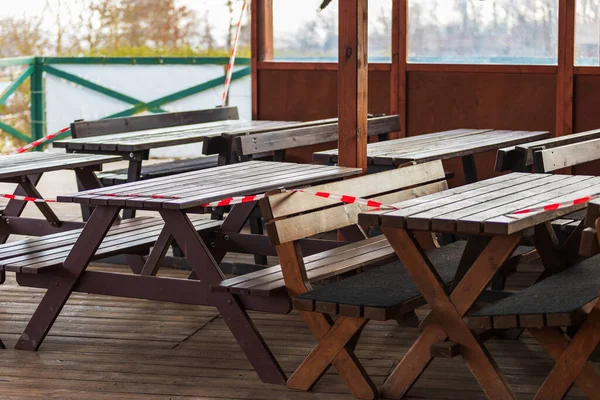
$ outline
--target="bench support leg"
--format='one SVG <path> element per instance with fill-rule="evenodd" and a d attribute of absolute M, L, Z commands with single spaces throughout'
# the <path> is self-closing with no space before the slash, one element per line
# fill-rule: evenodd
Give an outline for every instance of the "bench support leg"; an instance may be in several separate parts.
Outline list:
<path fill-rule="evenodd" d="M 548 327 L 537 329 L 528 329 L 537 342 L 540 343 L 555 361 L 558 361 L 563 353 L 567 350 L 569 343 L 565 337 L 561 329 Z M 593 363 L 587 362 L 576 379 L 575 382 L 584 392 L 590 399 L 597 399 L 600 395 L 600 380 Z"/>
<path fill-rule="evenodd" d="M 341 352 L 345 350 L 350 341 L 356 336 L 367 322 L 365 318 L 339 317 L 320 339 L 318 344 L 293 374 L 288 381 L 288 387 L 293 389 L 310 390 L 313 386 L 326 371 L 331 364 L 338 364 L 337 368 L 344 367 L 341 364 L 346 356 L 338 357 Z M 351 389 L 353 388 L 353 393 L 354 397 L 371 399 L 375 397 L 376 389 L 374 386 L 365 393 L 360 392 L 356 393 L 356 382 L 348 382 L 344 379 Z M 361 380 L 370 380 L 360 364 L 356 364 L 359 368 L 354 371 L 359 372 L 361 376 L 357 377 Z M 354 359 L 353 352 L 347 352 L 348 356 Z M 342 375 L 348 377 L 348 374 Z"/>
<path fill-rule="evenodd" d="M 335 353 L 327 365 L 332 364 L 351 391 L 352 395 L 357 398 L 367 399 L 376 398 L 377 390 L 353 352 L 354 341 L 348 345 L 348 340 L 352 339 L 354 335 L 345 341 L 339 351 Z M 288 242 L 276 246 L 285 284 L 289 295 L 292 297 L 310 290 L 310 286 L 304 265 L 299 242 Z M 319 343 L 326 338 L 334 325 L 331 318 L 323 314 L 314 312 L 301 312 L 302 316 L 313 335 Z M 296 382 L 288 382 L 288 386 L 292 387 L 292 385 L 308 391 L 324 371 L 320 371 L 314 380 L 297 375 Z M 365 322 L 355 329 L 355 335 L 363 327 Z M 345 319 L 337 319 L 340 323 Z M 307 368 L 301 366 L 298 368 Z"/>
<path fill-rule="evenodd" d="M 63 268 L 54 274 L 53 278 L 48 290 L 41 301 L 15 347 L 22 350 L 37 350 L 46 336 L 71 294 L 77 281 L 86 268 L 119 213 L 119 207 L 97 207 L 90 218 L 63 264 Z"/>
<path fill-rule="evenodd" d="M 250 362 L 262 381 L 266 383 L 285 385 L 286 381 L 286 376 L 247 313 L 236 297 L 228 293 L 210 293 L 213 302 Z M 205 283 L 205 290 L 209 292 L 209 285 L 218 285 L 224 278 L 213 256 L 185 213 L 177 210 L 163 210 L 159 212 L 165 221 L 165 227 L 172 234 L 174 239 L 180 246 L 192 267 L 195 274 L 201 282 Z"/>
<path fill-rule="evenodd" d="M 600 377 L 588 360 L 597 347 L 600 340 L 600 305 L 598 301 L 571 342 L 567 344 L 564 335 L 561 340 L 549 333 L 550 329 L 538 330 L 534 336 L 547 349 L 556 362 L 554 367 L 538 391 L 534 399 L 539 400 L 544 399 L 563 399 L 573 383 L 577 382 L 591 399 L 600 399 Z"/>
<path fill-rule="evenodd" d="M 10 200 L 2 214 L 4 216 L 8 217 L 10 216 L 19 217 L 22 213 L 27 203 L 23 201 L 17 200 Z M 43 174 L 36 174 L 34 175 L 30 175 L 26 178 L 34 185 L 37 185 Z M 25 189 L 19 184 L 14 192 L 14 195 L 27 196 Z M 10 235 L 6 234 L 4 235 L 0 235 L 0 244 L 6 243 Z"/>
<path fill-rule="evenodd" d="M 477 258 L 449 296 L 445 293 L 444 286 L 435 269 L 408 231 L 401 229 L 383 228 L 384 233 L 413 280 L 433 311 L 423 323 L 424 329 L 419 337 L 384 384 L 380 394 L 387 398 L 400 398 L 405 395 L 432 360 L 430 352 L 431 346 L 449 338 L 462 346 L 461 355 L 466 362 L 488 398 L 499 399 L 515 399 L 516 397 L 505 378 L 485 349 L 465 324 L 462 319 L 481 293 L 486 288 L 493 277 L 510 256 L 520 241 L 520 235 L 493 238 Z"/>

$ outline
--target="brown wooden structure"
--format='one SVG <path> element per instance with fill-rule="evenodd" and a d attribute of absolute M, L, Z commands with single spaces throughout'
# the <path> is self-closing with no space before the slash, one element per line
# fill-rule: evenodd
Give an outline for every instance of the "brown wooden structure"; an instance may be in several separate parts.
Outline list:
<path fill-rule="evenodd" d="M 597 111 L 595 97 L 600 87 L 600 67 L 574 67 L 575 0 L 559 0 L 558 42 L 558 65 L 475 65 L 419 64 L 407 62 L 407 9 L 409 0 L 391 0 L 393 5 L 392 18 L 392 62 L 369 64 L 368 112 L 376 113 L 400 114 L 402 125 L 399 136 L 407 136 L 464 127 L 518 130 L 547 130 L 557 137 L 596 128 L 600 123 L 600 115 Z M 336 116 L 339 90 L 337 86 L 338 63 L 273 62 L 273 27 L 272 0 L 257 0 L 252 3 L 252 39 L 253 119 L 266 119 L 309 120 Z M 350 32 L 341 29 L 355 17 L 353 13 L 345 10 L 340 14 L 340 50 L 343 39 L 342 34 Z M 456 184 L 463 183 L 459 159 L 447 163 L 445 167 L 457 171 Z M 492 165 L 485 165 L 481 179 L 493 175 Z M 296 152 L 296 156 L 308 160 L 311 152 Z M 357 2 L 344 1 L 344 8 L 356 8 Z M 591 173 L 585 166 L 579 166 L 577 172 Z M 488 159 L 493 154 L 481 154 L 477 160 Z M 347 67 L 340 63 L 340 75 Z"/>

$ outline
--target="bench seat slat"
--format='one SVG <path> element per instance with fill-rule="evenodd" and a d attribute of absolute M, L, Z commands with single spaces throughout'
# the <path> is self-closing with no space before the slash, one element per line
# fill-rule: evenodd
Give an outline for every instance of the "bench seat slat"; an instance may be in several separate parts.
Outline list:
<path fill-rule="evenodd" d="M 386 255 L 392 255 L 393 251 L 386 239 L 382 236 L 378 236 L 353 243 L 334 249 L 312 255 L 305 258 L 305 265 L 309 279 L 317 280 L 323 279 L 319 273 L 314 272 L 322 268 L 326 268 L 333 263 L 338 263 L 350 260 L 362 254 L 368 254 L 374 251 L 383 250 Z M 283 280 L 283 276 L 280 265 L 277 265 L 272 267 L 262 270 L 232 278 L 222 281 L 219 286 L 214 286 L 210 289 L 214 291 L 230 291 L 237 294 L 251 294 L 262 296 L 270 296 L 274 291 L 283 290 L 285 286 Z M 323 273 L 328 272 L 325 269 Z"/>
<path fill-rule="evenodd" d="M 0 270 L 36 274 L 61 266 L 68 255 L 82 229 L 78 229 L 38 238 L 29 239 L 0 246 Z M 147 217 L 128 219 L 112 227 L 93 258 L 98 259 L 112 255 L 136 251 L 148 248 L 155 242 L 162 229 L 164 223 L 161 218 Z M 200 217 L 191 218 L 191 222 L 198 231 L 210 230 L 219 227 L 222 222 Z M 4 252 L 5 247 L 11 251 Z M 45 237 L 50 239 L 45 241 Z"/>
<path fill-rule="evenodd" d="M 518 293 L 470 315 L 468 319 L 477 319 L 481 317 L 518 316 L 528 319 L 535 315 L 545 316 L 547 327 L 556 324 L 562 325 L 563 318 L 554 318 L 560 315 L 572 315 L 598 297 L 600 286 L 600 254 L 584 260 L 572 267 L 560 273 L 550 277 Z"/>
<path fill-rule="evenodd" d="M 396 261 L 338 282 L 332 283 L 297 296 L 294 300 L 295 305 L 297 298 L 304 306 L 309 299 L 314 303 L 336 303 L 339 312 L 343 312 L 344 308 L 339 306 L 352 306 L 370 309 L 368 318 L 378 319 L 374 309 L 400 309 L 404 303 L 411 302 L 413 306 L 415 301 L 421 298 L 420 293 L 400 261 Z M 426 253 L 437 270 L 441 278 L 446 285 L 452 282 L 466 243 L 465 241 L 458 241 Z M 390 317 L 395 313 L 382 312 L 383 317 Z"/>

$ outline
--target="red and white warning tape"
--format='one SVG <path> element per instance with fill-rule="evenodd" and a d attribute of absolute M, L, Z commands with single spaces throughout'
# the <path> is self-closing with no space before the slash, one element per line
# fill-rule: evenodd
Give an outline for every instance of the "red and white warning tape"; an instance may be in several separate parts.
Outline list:
<path fill-rule="evenodd" d="M 57 201 L 55 200 L 48 200 L 31 197 L 26 196 L 22 196 L 11 194 L 2 194 L 1 197 L 6 198 L 12 200 L 17 200 L 29 202 L 42 203 L 52 203 Z"/>
<path fill-rule="evenodd" d="M 237 25 L 235 37 L 232 46 L 230 59 L 227 68 L 226 77 L 224 85 L 224 89 L 222 95 L 222 101 L 221 105 L 225 106 L 227 101 L 227 97 L 229 89 L 231 82 L 232 72 L 237 52 L 238 43 L 241 30 L 242 21 L 247 7 L 247 0 L 243 0 L 242 9 L 240 15 Z"/>
<path fill-rule="evenodd" d="M 359 204 L 363 205 L 377 209 L 386 209 L 397 210 L 400 208 L 372 200 L 346 195 L 338 195 L 327 192 L 316 192 L 304 189 L 298 189 L 296 190 L 292 190 L 289 192 L 297 192 L 304 193 L 333 200 L 341 202 L 347 204 Z"/>
<path fill-rule="evenodd" d="M 360 204 L 378 210 L 398 210 L 399 208 L 393 205 L 383 203 L 373 200 L 347 195 L 339 195 L 328 192 L 312 191 L 305 189 L 284 190 L 288 193 L 303 193 L 344 203 L 345 204 Z M 508 214 L 510 216 L 517 216 L 540 212 L 552 211 L 586 203 L 592 200 L 600 198 L 600 194 L 594 194 L 561 202 L 552 203 L 534 207 L 518 210 Z M 205 208 L 222 207 L 253 202 L 265 198 L 266 193 L 254 195 L 231 197 L 212 202 L 202 204 L 199 206 Z M 149 195 L 145 194 L 117 193 L 99 193 L 89 192 L 90 195 L 113 197 L 138 198 L 167 199 L 183 199 L 183 197 L 169 195 L 153 194 Z M 0 194 L 0 197 L 6 198 L 12 200 L 40 203 L 52 203 L 57 200 L 44 199 L 10 194 Z"/>
<path fill-rule="evenodd" d="M 586 196 L 566 201 L 547 204 L 542 206 L 523 209 L 511 213 L 511 215 L 524 215 L 537 212 L 547 211 L 551 211 L 564 208 L 586 203 L 590 201 L 595 199 L 600 198 L 600 194 L 594 194 Z"/>
<path fill-rule="evenodd" d="M 36 147 L 37 147 L 46 142 L 53 139 L 59 135 L 69 130 L 71 128 L 67 127 L 48 135 L 38 140 L 32 142 L 18 149 L 11 153 L 9 153 L 9 155 L 16 154 L 20 154 L 25 152 Z"/>

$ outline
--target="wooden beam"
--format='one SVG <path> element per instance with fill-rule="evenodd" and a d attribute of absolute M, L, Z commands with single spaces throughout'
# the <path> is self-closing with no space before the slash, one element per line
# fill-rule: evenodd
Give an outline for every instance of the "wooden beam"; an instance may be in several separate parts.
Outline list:
<path fill-rule="evenodd" d="M 556 96 L 556 121 L 555 136 L 561 136 L 573 133 L 573 92 L 575 40 L 575 4 L 576 0 L 559 0 L 558 31 L 558 66 L 556 83 L 557 87 Z"/>
<path fill-rule="evenodd" d="M 365 174 L 367 170 L 366 149 L 367 145 L 368 75 L 367 51 L 368 13 L 368 0 L 345 0 L 338 2 L 339 8 L 339 44 L 338 97 L 339 137 L 338 139 L 339 162 L 341 166 L 362 168 Z"/>
<path fill-rule="evenodd" d="M 406 119 L 407 115 L 407 89 L 406 85 L 407 75 L 407 50 L 408 46 L 407 39 L 407 0 L 392 0 L 392 58 L 390 84 L 390 107 L 391 113 L 400 115 L 401 125 L 401 131 L 390 134 L 390 138 L 397 138 L 407 136 L 407 123 Z"/>
<path fill-rule="evenodd" d="M 259 112 L 258 102 L 259 97 L 258 88 L 259 70 L 258 66 L 259 62 L 272 60 L 273 56 L 273 11 L 272 0 L 256 0 L 251 3 L 251 69 L 252 91 L 252 119 L 257 121 L 260 117 Z"/>

